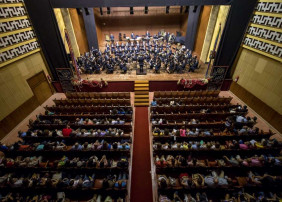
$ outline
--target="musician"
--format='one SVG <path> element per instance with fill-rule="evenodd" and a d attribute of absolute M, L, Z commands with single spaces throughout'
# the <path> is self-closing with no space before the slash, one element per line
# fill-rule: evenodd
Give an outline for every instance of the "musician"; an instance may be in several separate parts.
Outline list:
<path fill-rule="evenodd" d="M 144 55 L 142 52 L 138 58 L 138 60 L 140 68 L 140 71 L 142 74 L 143 70 L 144 62 L 145 57 L 144 59 Z"/>

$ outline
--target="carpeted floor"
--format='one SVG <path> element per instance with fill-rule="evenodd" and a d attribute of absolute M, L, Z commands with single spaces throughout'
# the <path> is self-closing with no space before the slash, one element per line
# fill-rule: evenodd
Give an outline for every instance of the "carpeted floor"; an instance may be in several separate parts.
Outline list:
<path fill-rule="evenodd" d="M 135 107 L 135 127 L 134 132 L 133 155 L 132 169 L 131 188 L 131 194 L 130 201 L 135 202 L 149 202 L 153 201 L 152 190 L 152 181 L 150 172 L 151 170 L 150 152 L 149 133 L 148 111 L 148 107 Z"/>

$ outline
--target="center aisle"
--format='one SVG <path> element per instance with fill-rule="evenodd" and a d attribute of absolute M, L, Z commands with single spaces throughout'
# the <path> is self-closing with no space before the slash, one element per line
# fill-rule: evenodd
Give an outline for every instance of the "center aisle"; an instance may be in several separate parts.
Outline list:
<path fill-rule="evenodd" d="M 151 167 L 150 153 L 149 130 L 148 107 L 135 107 L 135 120 L 134 131 L 133 154 L 132 168 L 131 189 L 131 196 L 130 198 L 131 202 L 153 202 L 152 186 L 151 173 L 150 175 Z"/>

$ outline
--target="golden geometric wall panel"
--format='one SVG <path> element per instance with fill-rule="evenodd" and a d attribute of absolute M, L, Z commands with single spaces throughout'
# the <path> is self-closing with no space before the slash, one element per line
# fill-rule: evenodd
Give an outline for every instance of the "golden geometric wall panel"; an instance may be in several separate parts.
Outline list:
<path fill-rule="evenodd" d="M 254 39 L 255 38 L 246 37 L 244 41 L 244 44 L 247 46 L 251 47 L 270 54 L 278 57 L 282 57 L 282 48 L 269 43 Z"/>
<path fill-rule="evenodd" d="M 14 58 L 29 52 L 39 48 L 39 45 L 37 41 L 33 41 L 33 42 L 28 43 L 14 48 L 3 52 L 0 52 L 0 63 L 1 63 Z"/>
<path fill-rule="evenodd" d="M 0 18 L 6 18 L 17 17 L 26 15 L 26 11 L 24 7 L 22 6 L 18 6 L 16 7 L 0 7 Z"/>
<path fill-rule="evenodd" d="M 253 17 L 249 26 L 246 32 L 245 38 L 243 42 L 243 47 L 266 56 L 281 62 L 282 52 L 282 2 L 277 0 L 260 0 L 257 5 L 255 9 Z"/>
<path fill-rule="evenodd" d="M 281 43 L 282 41 L 282 32 L 278 32 L 273 30 L 270 30 L 263 28 L 252 26 L 251 25 L 248 29 L 248 34 L 258 37 L 259 37 L 270 40 L 275 41 L 279 43 Z"/>
<path fill-rule="evenodd" d="M 15 44 L 28 40 L 33 39 L 31 38 L 35 38 L 35 35 L 33 31 L 31 30 L 23 32 L 22 32 L 6 36 L 0 38 L 0 48 L 2 48 Z"/>
<path fill-rule="evenodd" d="M 25 2 L 23 0 L 0 0 L 0 3 L 18 3 Z"/>
<path fill-rule="evenodd" d="M 278 2 L 259 2 L 257 6 L 256 10 L 262 12 L 278 13 L 282 13 L 282 4 Z"/>
<path fill-rule="evenodd" d="M 31 26 L 31 24 L 29 20 L 30 19 L 24 18 L 26 19 L 21 19 L 12 21 L 0 22 L 0 33 L 8 32 L 20 29 L 27 28 Z"/>
<path fill-rule="evenodd" d="M 260 24 L 261 25 L 274 27 L 281 28 L 282 26 L 282 17 L 271 16 L 265 15 L 256 15 L 258 14 L 254 15 L 252 22 L 256 24 Z"/>

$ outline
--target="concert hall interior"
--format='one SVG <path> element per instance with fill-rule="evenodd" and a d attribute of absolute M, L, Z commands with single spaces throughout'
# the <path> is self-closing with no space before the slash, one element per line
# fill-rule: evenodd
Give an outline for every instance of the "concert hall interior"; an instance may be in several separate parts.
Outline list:
<path fill-rule="evenodd" d="M 26 202 L 52 201 L 117 202 L 234 202 L 282 201 L 282 196 L 282 44 L 282 0 L 108 0 L 104 1 L 78 0 L 0 0 L 0 201 L 7 202 L 21 201 Z"/>

